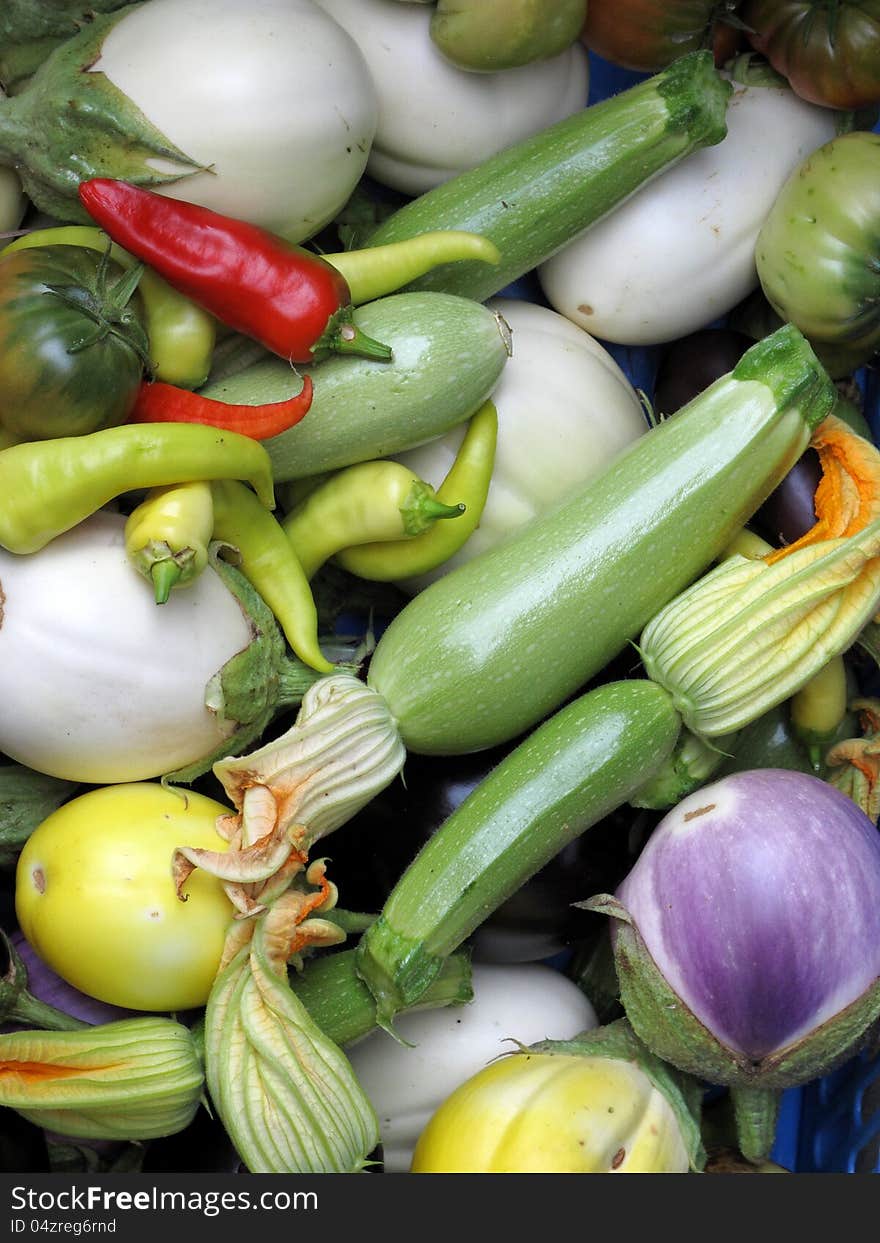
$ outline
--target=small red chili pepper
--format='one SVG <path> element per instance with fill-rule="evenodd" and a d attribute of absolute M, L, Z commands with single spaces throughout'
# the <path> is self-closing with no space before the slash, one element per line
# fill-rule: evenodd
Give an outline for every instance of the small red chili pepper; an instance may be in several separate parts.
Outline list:
<path fill-rule="evenodd" d="M 291 399 L 262 405 L 246 405 L 225 403 L 167 383 L 145 381 L 141 384 L 134 407 L 127 421 L 133 423 L 153 423 L 172 422 L 204 424 L 246 435 L 256 440 L 265 440 L 280 434 L 300 421 L 311 406 L 313 391 L 311 376 L 304 376 L 302 390 Z"/>
<path fill-rule="evenodd" d="M 353 322 L 350 289 L 342 274 L 317 255 L 259 227 L 184 201 L 178 201 L 114 178 L 92 178 L 79 184 L 79 198 L 91 216 L 117 244 L 149 265 L 170 284 L 223 323 L 293 363 L 316 362 L 330 353 L 350 353 L 383 360 L 392 357 L 390 348 L 369 338 Z"/>

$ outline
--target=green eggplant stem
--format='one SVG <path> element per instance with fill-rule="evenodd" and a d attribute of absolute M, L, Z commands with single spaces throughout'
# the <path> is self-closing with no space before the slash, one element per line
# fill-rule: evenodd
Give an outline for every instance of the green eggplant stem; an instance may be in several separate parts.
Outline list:
<path fill-rule="evenodd" d="M 72 1031 L 84 1029 L 92 1025 L 82 1020 L 78 1019 L 51 1005 L 41 1001 L 26 991 L 19 996 L 14 1007 L 5 1017 L 4 1022 L 45 1031 Z"/>
<path fill-rule="evenodd" d="M 779 1092 L 765 1088 L 740 1085 L 730 1086 L 730 1093 L 734 1111 L 738 1147 L 745 1159 L 755 1164 L 767 1159 L 773 1145 L 779 1109 Z"/>
<path fill-rule="evenodd" d="M 91 1025 L 37 998 L 29 991 L 27 970 L 22 957 L 9 937 L 0 929 L 0 954 L 5 954 L 7 969 L 0 974 L 0 1023 L 48 1031 L 80 1030 Z"/>

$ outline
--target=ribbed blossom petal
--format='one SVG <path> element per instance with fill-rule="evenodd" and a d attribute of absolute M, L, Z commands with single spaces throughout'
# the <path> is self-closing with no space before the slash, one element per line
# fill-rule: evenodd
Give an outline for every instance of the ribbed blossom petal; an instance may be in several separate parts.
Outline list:
<path fill-rule="evenodd" d="M 799 541 L 759 558 L 734 553 L 673 600 L 644 628 L 639 645 L 647 674 L 669 691 L 687 726 L 696 734 L 715 737 L 741 728 L 797 692 L 833 657 L 844 653 L 880 606 L 880 451 L 831 414 L 818 425 L 811 442 L 819 455 L 823 473 L 815 495 L 816 523 Z"/>
<path fill-rule="evenodd" d="M 0 1035 L 0 1104 L 14 1108 L 38 1125 L 60 1133 L 94 1139 L 141 1140 L 177 1133 L 192 1122 L 204 1089 L 203 1067 L 189 1029 L 167 1018 L 149 1016 L 113 1022 L 76 1031 L 53 1032 L 30 1030 Z"/>
<path fill-rule="evenodd" d="M 716 567 L 657 614 L 642 633 L 639 646 L 647 674 L 669 691 L 687 726 L 698 735 L 717 736 L 738 730 L 795 693 L 832 657 L 844 653 L 876 611 L 880 600 L 880 522 L 879 518 L 853 536 L 822 541 L 798 549 L 771 564 L 734 555 Z"/>

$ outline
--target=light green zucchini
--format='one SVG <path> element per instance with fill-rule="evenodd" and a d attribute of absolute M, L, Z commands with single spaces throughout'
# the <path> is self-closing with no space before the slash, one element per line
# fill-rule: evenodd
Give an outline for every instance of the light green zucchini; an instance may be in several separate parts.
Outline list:
<path fill-rule="evenodd" d="M 674 417 L 652 429 L 565 503 L 531 521 L 498 545 L 427 587 L 395 617 L 379 641 L 371 661 L 367 683 L 383 697 L 408 750 L 429 754 L 463 754 L 516 738 L 577 692 L 640 632 L 653 616 L 710 565 L 783 477 L 808 445 L 811 430 L 832 408 L 836 390 L 800 332 L 790 324 L 751 347 L 731 374 L 714 383 Z"/>
<path fill-rule="evenodd" d="M 365 333 L 391 346 L 394 357 L 388 362 L 339 355 L 298 370 L 311 376 L 314 386 L 313 402 L 304 420 L 280 435 L 264 442 L 272 462 L 276 483 L 304 477 L 403 451 L 436 438 L 472 416 L 492 391 L 511 352 L 510 331 L 498 315 L 469 299 L 433 291 L 390 295 L 355 309 L 353 320 Z M 201 389 L 204 395 L 227 402 L 253 404 L 283 400 L 299 390 L 301 382 L 286 361 L 272 356 Z"/>
<path fill-rule="evenodd" d="M 357 970 L 376 1000 L 378 1020 L 385 1027 L 396 1012 L 419 1001 L 450 955 L 494 909 L 570 842 L 625 801 L 666 762 L 675 744 L 682 723 L 667 692 L 648 680 L 610 682 L 580 697 L 543 723 L 495 767 L 431 837 L 389 895 L 378 920 L 364 933 L 357 951 Z"/>
<path fill-rule="evenodd" d="M 493 241 L 501 253 L 501 263 L 492 266 L 472 261 L 441 265 L 410 284 L 407 288 L 440 290 L 484 301 L 555 253 L 653 178 L 698 148 L 718 144 L 726 135 L 725 114 L 732 87 L 715 70 L 711 52 L 690 52 L 650 79 L 591 106 L 518 143 L 408 203 L 384 221 L 369 238 L 369 246 L 401 241 L 433 229 L 460 229 L 478 233 Z"/>

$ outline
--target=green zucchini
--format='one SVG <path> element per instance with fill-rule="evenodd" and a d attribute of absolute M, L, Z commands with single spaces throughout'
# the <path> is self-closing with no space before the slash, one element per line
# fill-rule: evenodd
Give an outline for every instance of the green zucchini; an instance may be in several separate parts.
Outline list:
<path fill-rule="evenodd" d="M 325 1035 L 341 1047 L 354 1043 L 377 1028 L 376 1000 L 356 972 L 356 949 L 346 949 L 310 958 L 302 971 L 291 970 L 288 977 L 291 987 Z M 466 949 L 445 958 L 442 968 L 413 1009 L 441 1008 L 450 1005 L 462 1005 L 472 1001 L 473 995 L 470 956 Z"/>
<path fill-rule="evenodd" d="M 576 699 L 536 729 L 491 771 L 427 842 L 390 894 L 377 921 L 364 933 L 357 951 L 357 970 L 376 1000 L 378 1020 L 385 1027 L 396 1012 L 417 1002 L 440 971 L 446 959 L 487 916 L 566 845 L 629 798 L 670 756 L 682 723 L 667 692 L 647 679 L 607 683 Z"/>
<path fill-rule="evenodd" d="M 725 112 L 732 87 L 716 72 L 710 52 L 692 52 L 651 78 L 594 105 L 510 147 L 403 206 L 383 222 L 369 238 L 369 246 L 401 241 L 434 229 L 462 229 L 489 237 L 502 253 L 498 266 L 469 261 L 441 265 L 409 284 L 408 289 L 441 290 L 483 301 L 545 260 L 660 173 L 698 148 L 718 144 L 726 135 Z"/>
<path fill-rule="evenodd" d="M 314 397 L 307 416 L 295 426 L 264 443 L 271 459 L 276 483 L 306 477 L 408 449 L 437 437 L 469 418 L 491 393 L 510 354 L 510 332 L 500 316 L 472 300 L 441 292 L 394 294 L 355 309 L 353 319 L 362 330 L 392 347 L 393 359 L 387 362 L 339 355 L 298 370 L 313 377 Z M 254 404 L 283 400 L 299 390 L 301 383 L 287 361 L 272 356 L 201 389 L 202 394 L 226 402 Z"/>
<path fill-rule="evenodd" d="M 370 664 L 367 683 L 384 698 L 407 750 L 428 754 L 460 754 L 487 748 L 518 736 L 577 692 L 640 632 L 653 615 L 709 566 L 792 466 L 809 442 L 811 430 L 831 409 L 836 390 L 800 332 L 789 324 L 750 348 L 732 373 L 715 382 L 673 418 L 654 427 L 565 503 L 529 522 L 496 546 L 430 585 L 395 617 L 379 641 Z"/>

